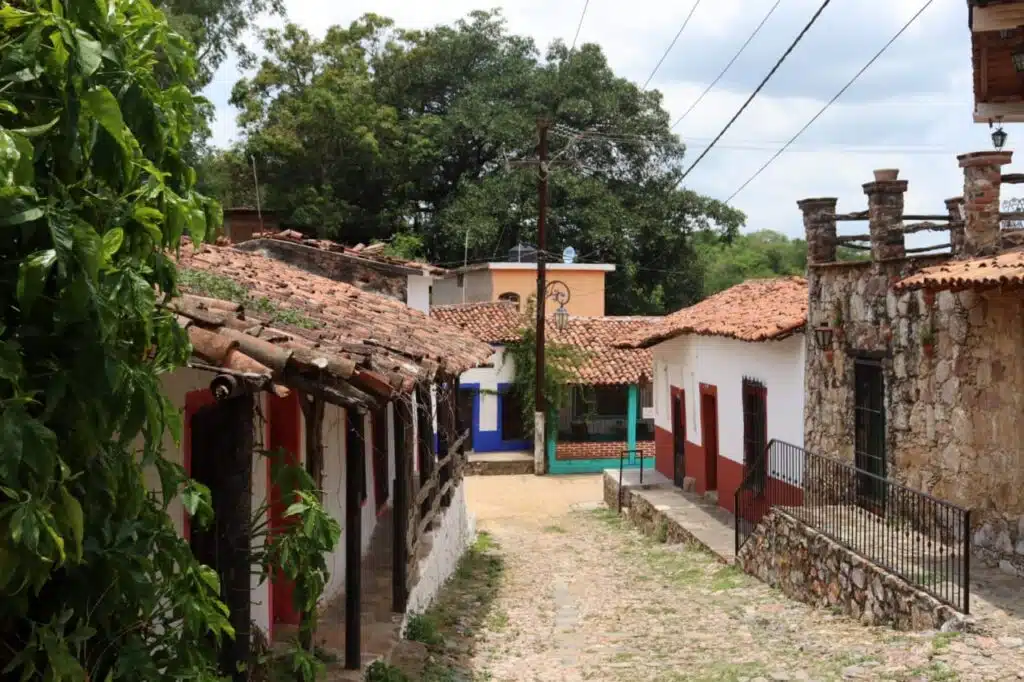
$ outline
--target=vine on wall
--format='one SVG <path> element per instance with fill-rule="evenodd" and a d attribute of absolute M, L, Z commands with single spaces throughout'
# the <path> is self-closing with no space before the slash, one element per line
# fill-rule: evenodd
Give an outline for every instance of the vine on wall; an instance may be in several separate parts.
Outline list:
<path fill-rule="evenodd" d="M 523 424 L 528 434 L 533 434 L 535 408 L 536 356 L 537 335 L 535 297 L 531 297 L 524 312 L 522 324 L 518 332 L 518 340 L 506 344 L 504 358 L 513 362 L 514 372 L 512 390 L 520 400 L 523 411 Z M 590 357 L 587 352 L 573 345 L 550 341 L 550 330 L 546 330 L 544 383 L 543 392 L 548 409 L 548 418 L 553 419 L 558 410 L 570 404 L 573 386 L 577 379 L 579 367 Z"/>

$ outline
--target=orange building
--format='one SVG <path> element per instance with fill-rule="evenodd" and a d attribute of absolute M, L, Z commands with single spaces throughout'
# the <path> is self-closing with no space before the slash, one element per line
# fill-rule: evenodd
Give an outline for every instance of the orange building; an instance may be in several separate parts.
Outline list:
<path fill-rule="evenodd" d="M 515 302 L 522 308 L 531 296 L 536 295 L 537 277 L 537 262 L 491 262 L 472 265 L 452 271 L 444 278 L 436 279 L 433 286 L 432 305 L 445 305 L 505 300 Z M 611 264 L 579 263 L 546 263 L 547 281 L 561 281 L 570 292 L 570 298 L 565 307 L 573 316 L 602 317 L 605 313 L 605 280 L 607 273 L 615 271 L 615 266 Z"/>

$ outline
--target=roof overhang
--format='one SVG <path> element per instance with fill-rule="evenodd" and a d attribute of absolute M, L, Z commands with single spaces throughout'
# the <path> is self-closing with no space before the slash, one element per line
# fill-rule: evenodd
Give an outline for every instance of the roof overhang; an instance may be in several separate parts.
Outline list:
<path fill-rule="evenodd" d="M 992 31 L 1010 30 L 1024 25 L 1024 3 L 1019 0 L 974 0 L 969 7 L 969 25 L 973 33 L 980 33 Z"/>

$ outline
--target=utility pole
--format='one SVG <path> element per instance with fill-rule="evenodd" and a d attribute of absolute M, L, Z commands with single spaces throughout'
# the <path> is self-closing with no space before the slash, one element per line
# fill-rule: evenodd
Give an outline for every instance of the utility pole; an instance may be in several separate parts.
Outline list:
<path fill-rule="evenodd" d="M 544 391 L 545 375 L 545 351 L 546 251 L 546 220 L 548 193 L 548 121 L 542 119 L 538 121 L 539 145 L 538 217 L 537 264 L 536 329 L 534 451 L 534 474 L 539 475 L 546 474 L 546 412 L 547 408 Z"/>

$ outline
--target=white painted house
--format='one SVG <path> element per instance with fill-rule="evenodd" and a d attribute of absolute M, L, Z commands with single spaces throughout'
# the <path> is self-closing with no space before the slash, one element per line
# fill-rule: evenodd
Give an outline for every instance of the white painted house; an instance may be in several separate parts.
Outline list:
<path fill-rule="evenodd" d="M 274 529 L 287 524 L 282 512 L 287 505 L 269 479 L 269 461 L 258 452 L 282 449 L 296 465 L 320 459 L 324 507 L 342 525 L 342 539 L 328 558 L 330 577 L 322 602 L 334 616 L 321 619 L 324 646 L 338 648 L 346 633 L 337 614 L 379 597 L 380 580 L 361 585 L 347 569 L 373 561 L 371 573 L 396 576 L 383 588 L 399 615 L 424 610 L 450 573 L 475 532 L 461 486 L 459 428 L 454 399 L 437 401 L 436 410 L 420 409 L 428 392 L 443 384 L 453 385 L 458 374 L 487 360 L 490 347 L 397 301 L 315 275 L 278 260 L 234 248 L 208 246 L 183 248 L 178 267 L 240 285 L 259 305 L 263 318 L 248 317 L 242 304 L 205 297 L 207 292 L 193 289 L 172 304 L 193 345 L 193 363 L 163 378 L 166 393 L 183 415 L 184 436 L 180 447 L 169 438 L 164 443 L 165 456 L 212 490 L 215 509 L 238 498 L 230 482 L 247 474 L 251 510 L 271 501 L 267 520 Z M 298 623 L 287 580 L 260 583 L 245 572 L 252 594 L 229 607 L 247 632 L 251 621 L 272 639 L 288 634 Z M 220 541 L 204 529 L 194 529 L 179 500 L 173 500 L 168 511 L 177 530 L 191 541 L 198 558 L 216 567 Z M 429 539 L 419 533 L 421 506 L 412 503 L 418 489 L 427 487 L 440 499 Z M 289 311 L 286 321 L 273 321 L 274 311 Z M 446 489 L 436 479 L 439 475 L 454 483 Z M 395 550 L 394 539 L 401 538 L 405 553 Z M 366 341 L 388 339 L 387 348 Z M 417 556 L 421 541 L 430 548 Z M 309 434 L 310 423 L 320 432 Z"/>
<path fill-rule="evenodd" d="M 774 438 L 802 447 L 804 415 L 804 333 L 808 300 L 806 281 L 800 277 L 747 281 L 664 318 L 630 338 L 627 345 L 647 347 L 653 351 L 656 469 L 681 487 L 690 478 L 698 494 L 713 493 L 721 506 L 734 512 L 734 494 L 751 466 Z"/>

